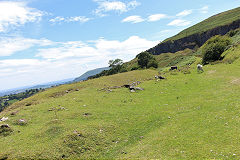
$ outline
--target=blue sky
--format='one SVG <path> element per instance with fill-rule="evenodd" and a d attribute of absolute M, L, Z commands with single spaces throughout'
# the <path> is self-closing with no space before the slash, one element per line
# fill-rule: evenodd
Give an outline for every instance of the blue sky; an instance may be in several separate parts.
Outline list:
<path fill-rule="evenodd" d="M 220 12 L 239 7 L 240 0 L 211 0 L 207 1 L 203 0 L 170 0 L 166 1 L 160 0 L 28 0 L 4 1 L 0 0 L 0 90 L 38 84 L 53 81 L 76 77 L 88 70 L 100 67 L 107 66 L 108 60 L 118 58 L 128 61 L 135 57 L 138 53 L 154 46 L 164 39 L 174 35 L 184 29 Z"/>

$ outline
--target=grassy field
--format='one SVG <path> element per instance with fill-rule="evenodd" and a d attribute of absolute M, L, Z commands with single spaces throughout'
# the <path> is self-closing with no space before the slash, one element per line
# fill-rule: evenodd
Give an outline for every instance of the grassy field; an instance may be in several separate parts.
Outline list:
<path fill-rule="evenodd" d="M 175 36 L 172 37 L 165 40 L 164 42 L 171 40 L 175 40 L 183 38 L 193 34 L 199 33 L 199 34 L 206 31 L 214 28 L 220 26 L 226 25 L 231 23 L 236 20 L 238 20 L 240 19 L 239 14 L 240 16 L 240 7 L 237 8 L 229 11 L 228 11 L 218 14 L 207 19 L 191 27 L 184 30 Z"/>
<path fill-rule="evenodd" d="M 40 159 L 79 158 L 83 159 L 88 158 L 111 159 L 115 158 L 144 159 L 240 159 L 240 115 L 240 103 L 239 99 L 240 87 L 240 61 L 236 61 L 231 64 L 222 64 L 204 66 L 205 73 L 200 74 L 195 70 L 198 60 L 189 68 L 190 74 L 179 72 L 162 73 L 166 80 L 157 81 L 153 79 L 154 75 L 158 74 L 156 70 L 145 70 L 129 72 L 73 84 L 65 85 L 50 89 L 14 104 L 1 113 L 0 117 L 9 117 L 8 121 L 0 123 L 9 125 L 14 131 L 7 136 L 0 136 L 0 158 L 21 159 Z M 139 86 L 146 90 L 133 93 L 125 88 L 113 89 L 109 91 L 105 88 L 131 83 L 138 81 L 142 82 Z M 18 119 L 24 119 L 27 124 L 19 124 Z"/>

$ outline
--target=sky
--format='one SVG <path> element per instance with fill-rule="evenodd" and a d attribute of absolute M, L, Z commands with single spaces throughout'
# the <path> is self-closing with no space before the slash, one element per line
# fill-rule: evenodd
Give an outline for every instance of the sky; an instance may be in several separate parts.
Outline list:
<path fill-rule="evenodd" d="M 89 70 L 108 66 L 108 60 L 119 58 L 126 62 L 132 59 L 139 53 L 153 47 L 163 40 L 215 14 L 240 6 L 240 0 L 167 0 L 67 0 L 0 0 L 0 90 L 4 90 L 18 87 L 29 86 L 54 81 L 77 77 Z"/>

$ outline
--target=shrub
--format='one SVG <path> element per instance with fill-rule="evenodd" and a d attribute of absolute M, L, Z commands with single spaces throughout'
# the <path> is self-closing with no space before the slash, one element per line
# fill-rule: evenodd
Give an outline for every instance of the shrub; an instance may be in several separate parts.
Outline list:
<path fill-rule="evenodd" d="M 147 68 L 152 68 L 150 67 L 157 68 L 158 68 L 158 64 L 156 60 L 154 59 L 152 59 L 152 61 L 151 59 L 147 65 Z"/>
<path fill-rule="evenodd" d="M 132 66 L 131 71 L 136 70 L 138 70 L 140 68 L 137 66 L 134 67 L 133 68 Z"/>
<path fill-rule="evenodd" d="M 143 52 L 141 53 L 137 56 L 138 60 L 138 64 L 141 68 L 145 68 L 146 67 L 147 69 L 147 66 L 150 60 L 154 58 L 153 57 L 150 53 L 146 52 Z"/>
<path fill-rule="evenodd" d="M 236 35 L 240 30 L 240 29 L 235 29 L 237 30 L 231 30 L 226 34 L 231 37 L 232 37 Z"/>
<path fill-rule="evenodd" d="M 155 58 L 150 53 L 146 52 L 143 52 L 141 53 L 137 56 L 138 60 L 138 65 L 142 68 L 149 68 L 151 67 L 158 68 L 158 64 Z"/>
<path fill-rule="evenodd" d="M 225 36 L 218 36 L 220 35 L 213 37 L 206 42 L 202 47 L 202 51 L 203 57 L 202 62 L 204 65 L 210 63 L 208 62 L 213 62 L 221 59 L 221 55 L 225 50 L 227 46 L 231 44 L 231 39 L 229 37 Z"/>

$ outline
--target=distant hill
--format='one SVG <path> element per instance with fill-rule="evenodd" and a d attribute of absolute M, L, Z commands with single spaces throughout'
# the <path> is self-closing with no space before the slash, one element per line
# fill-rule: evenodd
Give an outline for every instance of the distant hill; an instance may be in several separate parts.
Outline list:
<path fill-rule="evenodd" d="M 76 82 L 86 80 L 89 78 L 87 77 L 93 76 L 100 73 L 105 70 L 109 70 L 111 68 L 109 67 L 105 67 L 103 68 L 99 68 L 92 70 L 88 71 L 79 77 L 75 79 L 74 78 L 74 82 Z"/>
<path fill-rule="evenodd" d="M 53 86 L 56 86 L 61 84 L 65 84 L 70 82 L 74 79 L 72 78 L 68 79 L 66 79 L 58 81 L 55 81 L 47 83 L 37 85 L 29 86 L 22 87 L 16 88 L 11 89 L 7 90 L 0 91 L 0 96 L 3 96 L 13 94 L 17 94 L 22 92 L 26 92 L 24 91 L 32 89 L 37 89 L 41 88 L 44 89 L 49 88 Z"/>
<path fill-rule="evenodd" d="M 213 16 L 195 25 L 184 30 L 178 34 L 172 37 L 165 40 L 161 43 L 147 51 L 155 55 L 158 55 L 162 53 L 174 53 L 188 48 L 191 49 L 202 46 L 208 39 L 216 35 L 223 35 L 230 31 L 230 30 L 234 30 L 238 28 L 240 28 L 240 7 L 233 9 Z"/>

